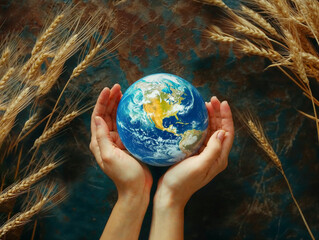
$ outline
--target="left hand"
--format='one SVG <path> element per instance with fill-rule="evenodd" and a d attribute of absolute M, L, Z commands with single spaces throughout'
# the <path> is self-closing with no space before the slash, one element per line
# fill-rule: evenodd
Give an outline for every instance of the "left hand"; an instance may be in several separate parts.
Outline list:
<path fill-rule="evenodd" d="M 188 158 L 176 164 L 169 168 L 159 181 L 154 201 L 154 205 L 164 209 L 168 207 L 175 207 L 183 209 L 190 197 L 198 190 L 204 186 L 214 178 L 218 174 L 226 168 L 228 163 L 228 156 L 231 149 L 234 137 L 234 128 L 231 110 L 227 102 L 225 101 L 221 103 L 216 97 L 212 97 L 210 102 L 206 104 L 209 117 L 209 124 L 207 138 L 199 154 Z"/>

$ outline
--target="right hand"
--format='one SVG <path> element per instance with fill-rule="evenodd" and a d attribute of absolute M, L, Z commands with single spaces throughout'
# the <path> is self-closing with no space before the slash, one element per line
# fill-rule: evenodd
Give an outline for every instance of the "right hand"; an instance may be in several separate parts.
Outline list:
<path fill-rule="evenodd" d="M 100 94 L 94 109 L 91 119 L 91 139 L 90 148 L 95 157 L 98 164 L 105 174 L 109 176 L 115 184 L 118 190 L 119 198 L 124 197 L 135 198 L 138 196 L 149 198 L 151 186 L 152 186 L 152 175 L 147 167 L 129 155 L 119 137 L 116 124 L 116 113 L 119 102 L 122 96 L 119 84 L 115 84 L 111 90 L 108 88 L 104 88 Z"/>

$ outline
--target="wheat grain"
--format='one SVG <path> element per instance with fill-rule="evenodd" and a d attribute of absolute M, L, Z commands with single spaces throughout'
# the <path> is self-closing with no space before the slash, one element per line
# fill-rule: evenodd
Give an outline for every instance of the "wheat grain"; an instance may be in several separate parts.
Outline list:
<path fill-rule="evenodd" d="M 7 82 L 13 74 L 15 69 L 16 68 L 12 67 L 11 68 L 10 67 L 2 78 L 1 77 L 0 84 L 0 91 L 4 89 Z"/>
<path fill-rule="evenodd" d="M 10 52 L 10 51 L 9 47 L 6 47 L 4 51 L 2 53 L 0 60 L 0 69 L 7 61 L 8 63 Z"/>
<path fill-rule="evenodd" d="M 64 17 L 64 16 L 65 15 L 62 14 L 58 15 L 47 29 L 39 39 L 36 43 L 32 51 L 32 55 L 34 56 L 35 55 L 42 49 L 44 44 L 48 39 L 49 37 L 53 35 L 54 31 L 57 27 L 58 25 Z"/>
<path fill-rule="evenodd" d="M 44 196 L 44 197 L 28 210 L 19 214 L 11 220 L 5 224 L 0 228 L 0 238 L 1 238 L 8 232 L 24 224 L 30 220 L 33 216 L 40 212 L 40 211 L 44 206 L 46 204 L 50 201 L 49 200 L 48 196 Z"/>
<path fill-rule="evenodd" d="M 17 183 L 5 190 L 4 191 L 0 196 L 0 204 L 1 204 L 6 201 L 19 195 L 29 189 L 30 187 L 41 179 L 49 173 L 59 165 L 56 163 L 49 163 L 49 164 L 43 167 L 38 171 L 37 172 L 32 174 L 28 177 Z"/>
<path fill-rule="evenodd" d="M 66 125 L 72 121 L 73 119 L 79 115 L 79 113 L 78 111 L 74 111 L 69 114 L 65 115 L 61 120 L 53 124 L 52 127 L 45 131 L 40 137 L 36 139 L 32 148 L 33 149 L 37 147 L 38 147 L 51 138 Z"/>
<path fill-rule="evenodd" d="M 250 131 L 253 135 L 259 144 L 262 148 L 267 154 L 278 169 L 282 170 L 282 166 L 281 162 L 266 138 L 261 127 L 258 128 L 255 123 L 251 120 L 248 120 L 247 123 L 248 126 Z"/>
<path fill-rule="evenodd" d="M 101 46 L 103 45 L 99 44 L 89 52 L 90 53 L 86 55 L 84 59 L 73 71 L 70 77 L 71 79 L 76 77 L 80 75 L 88 66 L 94 57 L 101 48 Z"/>
<path fill-rule="evenodd" d="M 277 32 L 275 28 L 268 22 L 258 13 L 251 9 L 243 5 L 241 7 L 242 12 L 248 16 L 256 23 L 271 34 L 273 36 L 280 37 Z"/>

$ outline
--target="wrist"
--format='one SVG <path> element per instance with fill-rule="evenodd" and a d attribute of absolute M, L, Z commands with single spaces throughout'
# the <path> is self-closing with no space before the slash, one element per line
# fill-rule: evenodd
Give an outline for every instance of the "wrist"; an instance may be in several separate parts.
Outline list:
<path fill-rule="evenodd" d="M 178 194 L 175 193 L 166 188 L 162 187 L 160 187 L 156 193 L 153 200 L 154 205 L 154 209 L 155 209 L 159 211 L 163 210 L 164 211 L 170 210 L 179 212 L 183 212 L 189 198 L 184 195 Z"/>

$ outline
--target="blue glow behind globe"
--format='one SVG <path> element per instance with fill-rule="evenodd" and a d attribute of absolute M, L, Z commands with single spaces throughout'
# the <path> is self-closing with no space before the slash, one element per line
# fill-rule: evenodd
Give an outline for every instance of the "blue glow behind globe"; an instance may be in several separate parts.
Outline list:
<path fill-rule="evenodd" d="M 122 97 L 117 110 L 117 127 L 119 135 L 124 145 L 133 156 L 145 163 L 156 166 L 166 166 L 171 165 L 197 152 L 205 139 L 208 123 L 208 116 L 205 104 L 197 89 L 185 80 L 175 75 L 162 73 L 145 76 L 129 87 Z"/>

